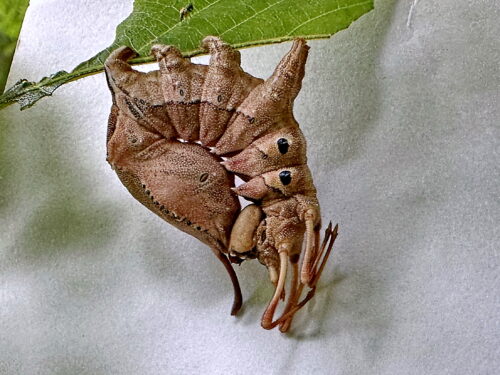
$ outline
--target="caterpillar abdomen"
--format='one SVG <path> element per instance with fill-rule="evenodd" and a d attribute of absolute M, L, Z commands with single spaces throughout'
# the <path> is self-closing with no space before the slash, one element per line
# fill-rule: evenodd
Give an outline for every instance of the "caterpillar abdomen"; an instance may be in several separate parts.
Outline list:
<path fill-rule="evenodd" d="M 152 53 L 158 61 L 160 70 L 147 73 L 136 72 L 126 61 L 136 54 L 126 46 L 114 51 L 106 62 L 106 72 L 114 103 L 114 115 L 110 117 L 108 135 L 108 159 L 115 169 L 124 170 L 145 179 L 153 179 L 149 174 L 153 173 L 155 178 L 162 178 L 152 168 L 150 164 L 165 165 L 169 162 L 160 151 L 155 157 L 151 156 L 152 143 L 162 140 L 197 142 L 204 146 L 214 148 L 210 154 L 223 156 L 245 150 L 224 163 L 227 170 L 246 179 L 283 166 L 305 163 L 305 142 L 292 113 L 292 103 L 299 90 L 308 48 L 302 40 L 295 42 L 291 50 L 278 66 L 272 76 L 267 81 L 251 76 L 240 68 L 240 53 L 215 37 L 206 37 L 203 44 L 211 54 L 210 65 L 193 64 L 174 47 L 158 45 L 152 47 Z M 291 149 L 273 156 L 273 139 L 276 135 L 285 138 Z M 233 178 L 229 177 L 221 184 L 213 187 L 218 193 L 229 192 L 234 185 Z M 239 204 L 232 204 L 226 211 L 226 216 L 232 218 L 239 209 Z M 226 245 L 229 239 L 220 237 L 220 233 L 227 233 L 229 228 L 224 228 L 215 239 Z M 207 220 L 212 220 L 215 214 L 212 209 L 206 210 Z M 175 202 L 164 201 L 161 205 L 171 207 Z M 271 146 L 263 158 L 262 149 Z M 190 222 L 196 222 L 201 215 L 197 215 Z M 176 164 L 168 164 L 169 168 L 176 169 Z M 123 134 L 114 136 L 116 129 Z M 199 182 L 193 180 L 193 187 Z"/>

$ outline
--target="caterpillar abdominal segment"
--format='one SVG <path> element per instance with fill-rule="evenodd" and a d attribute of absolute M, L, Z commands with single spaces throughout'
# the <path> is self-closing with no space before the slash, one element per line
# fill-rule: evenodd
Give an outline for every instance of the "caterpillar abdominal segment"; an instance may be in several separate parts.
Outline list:
<path fill-rule="evenodd" d="M 226 268 L 233 283 L 235 297 L 231 314 L 236 314 L 242 303 L 240 287 L 231 263 L 240 263 L 244 260 L 257 258 L 268 269 L 270 278 L 277 288 L 262 317 L 261 325 L 268 330 L 278 325 L 282 333 L 289 329 L 294 314 L 311 299 L 337 234 L 337 225 L 333 230 L 330 222 L 320 245 L 320 208 L 306 156 L 306 142 L 292 111 L 293 102 L 300 90 L 309 46 L 298 38 L 267 80 L 256 78 L 243 71 L 240 66 L 240 53 L 216 37 L 205 37 L 202 45 L 210 54 L 210 65 L 195 65 L 172 46 L 156 45 L 150 50 L 159 63 L 159 70 L 143 73 L 135 70 L 126 62 L 136 54 L 126 46 L 113 51 L 105 63 L 106 77 L 113 101 L 108 123 L 107 142 L 107 159 L 122 182 L 136 199 L 166 221 L 208 245 Z M 284 292 L 288 267 L 293 273 L 287 302 L 279 318 L 274 319 L 275 311 Z M 242 210 L 237 196 L 253 202 Z M 236 188 L 234 177 L 238 176 L 245 182 Z M 301 301 L 303 287 L 310 289 Z"/>

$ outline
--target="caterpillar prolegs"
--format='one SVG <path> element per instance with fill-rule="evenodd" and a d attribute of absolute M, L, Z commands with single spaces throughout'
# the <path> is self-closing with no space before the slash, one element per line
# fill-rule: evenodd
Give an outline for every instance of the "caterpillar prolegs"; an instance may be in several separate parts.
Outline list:
<path fill-rule="evenodd" d="M 271 281 L 276 285 L 275 292 L 262 317 L 262 326 L 268 330 L 278 325 L 281 331 L 287 332 L 294 314 L 313 297 L 316 286 L 337 234 L 337 225 L 333 230 L 330 222 L 320 245 L 320 209 L 306 157 L 306 141 L 293 115 L 293 102 L 300 90 L 309 47 L 303 39 L 295 40 L 291 49 L 282 59 L 271 76 L 266 81 L 252 76 L 240 68 L 240 53 L 216 37 L 209 36 L 201 44 L 210 54 L 209 66 L 194 64 L 173 46 L 155 45 L 150 51 L 159 63 L 159 70 L 143 73 L 135 70 L 127 63 L 136 53 L 126 46 L 113 51 L 105 63 L 106 76 L 113 100 L 107 134 L 107 159 L 122 182 L 136 199 L 166 221 L 208 245 L 225 266 L 232 280 L 235 294 L 232 310 L 233 316 L 241 308 L 242 300 L 239 283 L 231 264 L 255 258 L 267 267 Z M 277 306 L 284 295 L 288 267 L 293 270 L 286 304 L 280 317 L 273 319 Z M 238 195 L 253 203 L 241 210 Z M 245 183 L 235 188 L 234 177 L 239 176 Z M 307 295 L 300 300 L 304 286 L 310 289 Z"/>

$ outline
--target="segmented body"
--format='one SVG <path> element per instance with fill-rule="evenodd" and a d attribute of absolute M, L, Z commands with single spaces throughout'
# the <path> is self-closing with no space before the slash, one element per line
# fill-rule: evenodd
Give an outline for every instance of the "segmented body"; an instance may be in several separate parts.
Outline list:
<path fill-rule="evenodd" d="M 206 37 L 202 43 L 211 55 L 209 66 L 193 64 L 173 46 L 153 46 L 152 51 L 159 64 L 159 70 L 147 73 L 134 71 L 126 61 L 135 55 L 129 48 L 123 47 L 113 52 L 105 63 L 108 84 L 113 96 L 113 104 L 108 124 L 107 159 L 133 196 L 163 219 L 206 243 L 227 266 L 226 253 L 233 262 L 256 257 L 269 268 L 272 281 L 277 283 L 277 273 L 284 268 L 279 254 L 284 251 L 293 263 L 297 263 L 307 227 L 312 225 L 317 233 L 320 224 L 319 205 L 306 158 L 306 143 L 292 112 L 293 101 L 300 90 L 308 48 L 304 40 L 296 40 L 291 50 L 282 60 L 271 77 L 265 81 L 247 74 L 240 68 L 240 53 L 215 37 Z M 257 203 L 247 210 L 241 210 L 237 195 Z M 234 175 L 241 177 L 246 183 L 235 188 Z M 237 284 L 234 292 L 240 293 Z M 233 306 L 234 313 L 240 306 Z"/>

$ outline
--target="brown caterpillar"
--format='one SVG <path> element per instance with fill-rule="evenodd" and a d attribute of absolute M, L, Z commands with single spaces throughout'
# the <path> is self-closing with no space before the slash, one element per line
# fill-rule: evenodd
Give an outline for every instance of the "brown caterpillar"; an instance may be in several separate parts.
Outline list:
<path fill-rule="evenodd" d="M 159 63 L 159 70 L 143 73 L 134 70 L 126 61 L 136 55 L 129 47 L 122 47 L 114 51 L 105 62 L 106 76 L 113 100 L 107 134 L 107 159 L 131 194 L 144 205 L 163 219 L 207 244 L 226 267 L 233 283 L 235 297 L 231 314 L 235 315 L 241 307 L 242 299 L 238 281 L 230 262 L 239 263 L 248 258 L 256 258 L 268 268 L 271 281 L 276 285 L 275 293 L 262 317 L 262 326 L 268 330 L 279 324 L 282 332 L 287 331 L 295 312 L 311 299 L 337 234 L 337 225 L 333 230 L 330 222 L 320 246 L 320 211 L 315 188 L 306 160 L 306 142 L 292 111 L 294 100 L 300 90 L 309 47 L 303 39 L 297 39 L 267 80 L 256 78 L 243 71 L 240 66 L 240 53 L 216 37 L 205 37 L 202 45 L 210 54 L 209 66 L 193 64 L 173 46 L 156 45 L 150 50 Z M 286 306 L 280 318 L 272 320 L 279 301 L 284 295 L 286 275 L 289 261 L 292 267 L 293 276 Z M 237 194 L 254 203 L 241 210 Z M 234 175 L 239 176 L 245 183 L 235 188 Z M 310 288 L 308 295 L 299 301 L 304 285 Z M 299 260 L 304 241 L 305 251 L 299 268 Z"/>

